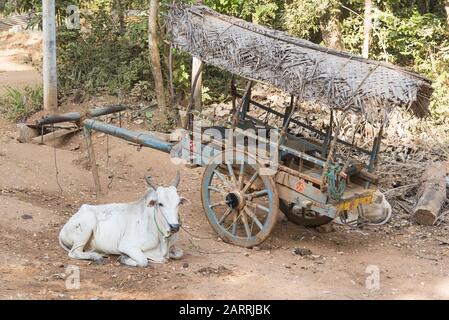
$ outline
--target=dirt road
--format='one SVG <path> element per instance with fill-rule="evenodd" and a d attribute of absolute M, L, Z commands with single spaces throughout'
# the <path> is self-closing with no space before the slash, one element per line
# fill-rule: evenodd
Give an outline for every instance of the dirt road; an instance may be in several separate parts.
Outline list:
<path fill-rule="evenodd" d="M 42 76 L 29 64 L 24 63 L 39 59 L 39 55 L 41 43 L 41 37 L 39 33 L 19 34 L 6 34 L 0 35 L 0 95 L 4 94 L 7 86 L 18 88 L 22 88 L 26 86 L 34 86 L 40 84 Z"/>
<path fill-rule="evenodd" d="M 20 144 L 14 138 L 16 125 L 0 120 L 0 299 L 11 299 L 206 299 L 402 299 L 406 298 L 449 299 L 449 239 L 447 226 L 435 228 L 416 226 L 406 217 L 395 214 L 391 223 L 387 226 L 356 229 L 335 225 L 331 232 L 325 233 L 297 226 L 289 222 L 279 222 L 270 238 L 260 248 L 251 250 L 235 247 L 219 241 L 204 216 L 199 193 L 202 169 L 189 170 L 175 167 L 170 161 L 168 155 L 147 149 L 138 150 L 126 142 L 95 133 L 94 141 L 102 182 L 107 194 L 97 197 L 93 196 L 93 184 L 91 175 L 87 168 L 86 152 L 80 134 L 70 138 L 61 150 L 47 146 Z M 145 190 L 144 175 L 152 175 L 157 183 L 165 184 L 173 180 L 177 169 L 182 170 L 182 181 L 178 192 L 191 200 L 192 204 L 182 209 L 181 215 L 184 226 L 193 236 L 180 230 L 180 245 L 187 253 L 183 260 L 161 265 L 152 265 L 147 268 L 131 268 L 119 265 L 116 257 L 109 258 L 103 266 L 69 259 L 66 252 L 59 246 L 57 238 L 60 228 L 83 203 L 96 204 L 137 200 Z M 26 70 L 14 81 L 4 72 L 22 72 L 8 62 L 9 71 L 0 72 L 1 84 L 34 83 L 39 81 L 32 70 Z M 71 290 L 66 284 L 72 274 L 73 266 L 80 269 L 80 288 Z M 312 251 L 307 256 L 293 255 L 294 248 L 304 248 Z M 376 270 L 380 272 L 378 290 L 376 284 Z"/>
<path fill-rule="evenodd" d="M 238 248 L 219 241 L 208 224 L 201 207 L 199 189 L 202 169 L 182 169 L 180 193 L 191 200 L 192 204 L 181 211 L 184 225 L 191 233 L 204 239 L 195 238 L 181 230 L 180 243 L 186 253 L 185 259 L 162 265 L 153 265 L 144 269 L 135 269 L 118 265 L 115 257 L 108 259 L 106 264 L 100 266 L 82 261 L 71 260 L 59 246 L 57 236 L 62 224 L 84 203 L 105 203 L 137 200 L 145 190 L 143 176 L 150 173 L 158 183 L 168 183 L 173 179 L 177 168 L 171 164 L 167 155 L 146 148 L 139 152 L 128 143 L 109 138 L 109 168 L 106 168 L 106 136 L 95 134 L 95 147 L 100 165 L 103 186 L 110 185 L 106 195 L 97 198 L 93 196 L 92 176 L 85 168 L 86 161 L 83 141 L 77 136 L 68 141 L 64 150 L 56 149 L 58 180 L 64 192 L 60 193 L 55 174 L 54 148 L 44 146 L 20 144 L 11 138 L 13 127 L 7 126 L 3 131 L 0 146 L 0 269 L 0 298 L 111 299 L 120 298 L 143 299 L 147 298 L 226 299 L 285 299 L 432 298 L 449 298 L 448 246 L 435 239 L 435 232 L 429 237 L 426 228 L 415 226 L 408 221 L 395 218 L 389 226 L 358 229 L 336 226 L 332 232 L 324 233 L 296 226 L 289 222 L 280 222 L 269 240 L 256 250 Z M 79 290 L 66 290 L 66 269 L 70 264 L 80 267 L 81 285 Z M 372 291 L 367 289 L 366 284 L 372 266 L 380 270 L 380 290 Z M 310 249 L 313 254 L 302 257 L 291 253 L 297 247 Z M 439 236 L 447 235 L 447 227 L 443 227 Z"/>

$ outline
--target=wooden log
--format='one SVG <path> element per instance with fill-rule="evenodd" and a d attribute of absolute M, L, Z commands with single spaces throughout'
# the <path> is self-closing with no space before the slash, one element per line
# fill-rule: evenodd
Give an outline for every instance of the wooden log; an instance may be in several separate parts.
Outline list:
<path fill-rule="evenodd" d="M 84 128 L 84 136 L 88 153 L 88 155 L 90 163 L 93 176 L 93 178 L 97 196 L 101 195 L 101 186 L 99 177 L 97 164 L 96 162 L 95 153 L 93 148 L 92 141 L 91 132 L 86 128 Z"/>
<path fill-rule="evenodd" d="M 440 212 L 442 204 L 443 204 L 447 196 L 446 191 L 446 176 L 448 169 L 444 163 L 437 163 L 426 170 L 423 175 L 421 188 L 419 193 L 420 197 L 414 211 L 413 215 L 416 222 L 423 225 L 433 225 L 437 218 Z"/>

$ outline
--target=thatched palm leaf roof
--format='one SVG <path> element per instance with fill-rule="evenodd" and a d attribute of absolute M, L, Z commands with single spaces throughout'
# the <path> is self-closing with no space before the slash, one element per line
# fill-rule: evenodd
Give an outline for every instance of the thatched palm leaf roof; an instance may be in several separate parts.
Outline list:
<path fill-rule="evenodd" d="M 364 115 L 371 122 L 382 121 L 394 107 L 407 107 L 418 117 L 427 116 L 430 97 L 433 91 L 429 80 L 418 74 L 390 64 L 365 59 L 361 57 L 330 49 L 290 36 L 286 33 L 255 25 L 239 19 L 220 14 L 205 6 L 173 6 L 167 16 L 166 20 L 172 41 L 175 46 L 210 64 L 246 78 L 267 83 L 279 88 L 306 101 L 327 105 L 331 108 L 343 110 L 347 109 Z"/>

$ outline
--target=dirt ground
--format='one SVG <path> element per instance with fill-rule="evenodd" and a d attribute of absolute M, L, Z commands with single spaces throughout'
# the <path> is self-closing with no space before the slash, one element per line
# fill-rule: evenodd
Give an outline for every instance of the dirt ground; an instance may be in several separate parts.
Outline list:
<path fill-rule="evenodd" d="M 449 299 L 449 227 L 443 225 L 437 228 L 417 226 L 407 217 L 396 214 L 388 225 L 381 227 L 368 227 L 354 229 L 336 224 L 326 232 L 297 226 L 287 221 L 279 222 L 270 238 L 261 247 L 250 250 L 231 246 L 219 240 L 205 218 L 199 193 L 202 169 L 189 169 L 173 166 L 168 155 L 149 149 L 139 150 L 129 143 L 100 134 L 94 134 L 94 145 L 99 165 L 104 195 L 94 197 L 92 176 L 87 169 L 86 151 L 80 133 L 71 137 L 57 150 L 50 146 L 19 143 L 15 138 L 16 125 L 0 119 L 0 299 Z M 83 203 L 95 204 L 134 201 L 143 195 L 145 189 L 144 176 L 151 175 L 159 184 L 167 184 L 174 178 L 177 169 L 181 170 L 182 180 L 178 193 L 191 200 L 191 205 L 183 208 L 181 214 L 183 225 L 190 232 L 180 231 L 180 245 L 186 254 L 182 260 L 141 268 L 132 268 L 119 265 L 116 257 L 109 258 L 103 266 L 70 259 L 58 243 L 59 229 Z M 65 287 L 70 271 L 67 266 L 78 266 L 80 271 L 80 288 L 71 290 Z M 371 270 L 380 270 L 380 287 L 375 291 L 365 284 L 372 279 Z M 297 248 L 309 249 L 312 253 L 302 256 L 292 253 Z M 20 81 L 34 81 L 32 72 L 23 74 Z"/>
<path fill-rule="evenodd" d="M 30 33 L 20 34 L 7 34 L 9 33 L 0 34 L 0 95 L 4 93 L 7 86 L 18 88 L 22 88 L 26 86 L 34 86 L 42 82 L 40 73 L 30 65 L 25 62 L 32 62 L 40 59 L 41 37 L 39 33 L 31 32 Z"/>

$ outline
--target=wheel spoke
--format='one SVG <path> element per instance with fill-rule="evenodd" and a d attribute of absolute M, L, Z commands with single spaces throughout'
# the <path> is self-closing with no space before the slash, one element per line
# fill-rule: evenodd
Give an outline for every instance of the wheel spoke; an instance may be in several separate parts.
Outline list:
<path fill-rule="evenodd" d="M 250 216 L 252 219 L 256 224 L 259 228 L 261 231 L 263 228 L 263 226 L 259 219 L 258 219 L 256 215 L 252 210 L 247 207 L 244 208 L 244 209 L 248 216 Z"/>
<path fill-rule="evenodd" d="M 230 177 L 231 175 L 231 180 L 236 184 L 237 184 L 237 180 L 235 176 L 234 170 L 231 164 L 229 163 L 227 163 L 227 166 Z"/>
<path fill-rule="evenodd" d="M 243 188 L 244 174 L 244 167 L 245 163 L 243 161 L 241 164 L 239 175 L 238 183 L 238 187 L 241 189 Z"/>
<path fill-rule="evenodd" d="M 233 189 L 232 185 L 230 185 L 228 180 L 219 172 L 216 170 L 214 170 L 214 172 L 221 181 L 231 190 Z"/>
<path fill-rule="evenodd" d="M 252 237 L 251 236 L 251 231 L 248 224 L 247 216 L 244 214 L 242 214 L 242 220 L 244 224 L 245 231 L 247 235 L 248 238 Z"/>
<path fill-rule="evenodd" d="M 251 199 L 258 198 L 263 196 L 268 195 L 268 190 L 266 189 L 259 191 L 249 194 L 245 195 L 245 197 Z"/>
<path fill-rule="evenodd" d="M 219 224 L 221 225 L 223 223 L 233 210 L 230 208 L 229 207 L 222 217 L 218 223 Z"/>
<path fill-rule="evenodd" d="M 232 230 L 233 231 L 231 231 L 234 236 L 236 236 L 236 234 L 237 222 L 241 215 L 237 210 L 234 210 L 234 212 L 233 223 L 231 224 Z M 228 228 L 229 230 L 229 227 Z"/>
<path fill-rule="evenodd" d="M 211 209 L 216 207 L 226 205 L 226 201 L 220 201 L 222 202 L 217 202 L 219 203 L 209 205 L 209 209 L 210 207 Z"/>
<path fill-rule="evenodd" d="M 212 186 L 208 186 L 208 190 L 210 190 L 218 193 L 225 194 L 226 194 L 225 190 L 221 189 L 217 187 Z"/>
<path fill-rule="evenodd" d="M 258 172 L 255 172 L 254 174 L 245 186 L 243 190 L 242 191 L 243 193 L 247 193 L 246 192 L 251 186 L 257 178 L 258 176 Z"/>
<path fill-rule="evenodd" d="M 270 211 L 270 209 L 262 205 L 253 203 L 254 202 L 247 201 L 246 203 L 254 208 L 259 209 L 266 212 L 267 213 L 271 212 Z"/>

